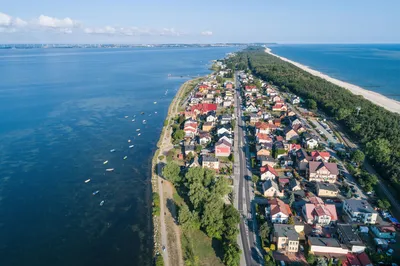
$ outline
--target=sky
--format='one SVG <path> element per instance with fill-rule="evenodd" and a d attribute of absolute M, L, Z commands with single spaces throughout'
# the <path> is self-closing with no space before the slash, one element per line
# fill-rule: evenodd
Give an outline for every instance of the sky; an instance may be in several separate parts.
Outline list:
<path fill-rule="evenodd" d="M 199 1 L 191 0 L 71 0 L 36 0 L 33 5 L 32 0 L 1 1 L 0 10 L 0 43 L 201 43 L 238 42 L 242 43 L 261 42 L 294 43 L 400 43 L 399 27 L 400 23 L 400 0 L 337 0 L 331 1 L 309 0 L 248 0 L 244 1 L 232 0 L 203 0 Z"/>

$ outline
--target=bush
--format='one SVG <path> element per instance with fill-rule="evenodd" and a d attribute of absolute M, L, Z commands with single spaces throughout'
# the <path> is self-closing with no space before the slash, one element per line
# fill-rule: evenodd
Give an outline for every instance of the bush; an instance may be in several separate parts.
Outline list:
<path fill-rule="evenodd" d="M 161 161 L 166 157 L 164 155 L 160 155 L 159 157 L 158 155 L 158 159 Z"/>

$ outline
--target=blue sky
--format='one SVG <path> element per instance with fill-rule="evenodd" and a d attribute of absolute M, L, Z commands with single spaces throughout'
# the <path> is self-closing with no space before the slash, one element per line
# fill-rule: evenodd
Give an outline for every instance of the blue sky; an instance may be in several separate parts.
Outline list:
<path fill-rule="evenodd" d="M 126 0 L 79 0 L 60 1 L 38 0 L 33 3 L 31 0 L 3 1 L 0 7 L 0 43 L 123 43 L 204 43 L 227 42 L 268 42 L 291 43 L 400 43 L 400 36 L 398 28 L 400 24 L 400 0 L 377 1 L 373 0 L 339 0 L 329 1 L 307 0 L 256 0 L 240 1 L 204 0 L 200 1 L 188 0 L 148 0 L 144 1 Z"/>

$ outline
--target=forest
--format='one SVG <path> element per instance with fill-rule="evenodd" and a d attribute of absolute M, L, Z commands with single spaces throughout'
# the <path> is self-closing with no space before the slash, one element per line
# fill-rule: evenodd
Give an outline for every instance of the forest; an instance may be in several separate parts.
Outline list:
<path fill-rule="evenodd" d="M 306 100 L 314 100 L 317 104 L 318 109 L 322 111 L 328 116 L 333 118 L 342 125 L 353 140 L 357 140 L 366 154 L 367 159 L 371 162 L 382 177 L 391 181 L 398 183 L 400 179 L 400 115 L 396 114 L 376 105 L 360 96 L 355 95 L 345 89 L 306 72 L 297 67 L 278 58 L 272 55 L 265 53 L 264 48 L 259 47 L 257 48 L 249 48 L 230 58 L 228 64 L 232 65 L 236 65 L 236 69 L 244 69 L 249 68 L 253 74 L 272 84 L 279 86 L 281 89 L 295 94 Z M 357 115 L 358 106 L 361 109 Z"/>

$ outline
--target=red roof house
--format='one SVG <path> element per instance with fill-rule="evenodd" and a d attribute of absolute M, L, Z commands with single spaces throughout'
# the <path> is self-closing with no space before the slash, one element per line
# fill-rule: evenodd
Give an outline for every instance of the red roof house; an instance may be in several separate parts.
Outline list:
<path fill-rule="evenodd" d="M 267 165 L 260 167 L 260 174 L 261 180 L 267 180 L 276 178 L 278 175 L 275 169 L 271 166 L 267 164 Z"/>
<path fill-rule="evenodd" d="M 231 149 L 232 145 L 227 141 L 223 139 L 223 140 L 218 141 L 215 146 L 215 156 L 218 157 L 227 157 L 230 155 L 231 151 Z"/>

